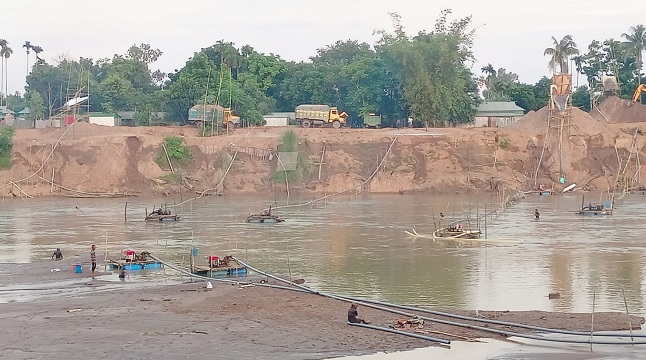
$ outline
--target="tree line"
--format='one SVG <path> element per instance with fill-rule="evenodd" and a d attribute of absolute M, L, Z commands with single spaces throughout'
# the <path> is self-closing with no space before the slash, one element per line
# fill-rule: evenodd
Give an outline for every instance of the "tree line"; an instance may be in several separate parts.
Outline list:
<path fill-rule="evenodd" d="M 291 112 L 298 104 L 317 103 L 335 106 L 349 113 L 354 122 L 365 114 L 373 113 L 382 115 L 387 125 L 412 116 L 418 124 L 425 122 L 433 126 L 449 126 L 472 121 L 478 104 L 483 101 L 480 89 L 484 87 L 484 101 L 513 101 L 526 110 L 537 110 L 546 105 L 549 97 L 551 79 L 546 76 L 534 84 L 521 83 L 513 72 L 489 64 L 476 73 L 471 69 L 475 60 L 472 52 L 474 32 L 470 17 L 450 19 L 451 11 L 446 9 L 437 18 L 431 31 L 421 31 L 413 36 L 407 35 L 399 15 L 391 13 L 393 26 L 390 31 L 378 31 L 379 40 L 373 45 L 352 40 L 340 41 L 322 48 L 308 62 L 290 62 L 273 53 L 264 54 L 247 45 L 238 48 L 232 43 L 221 40 L 194 53 L 181 68 L 167 74 L 153 68 L 154 63 L 164 53 L 148 44 L 134 45 L 124 53 L 98 60 L 83 58 L 72 60 L 61 57 L 50 64 L 38 57 L 43 48 L 30 45 L 25 49 L 37 52 L 38 61 L 31 67 L 24 97 L 17 94 L 6 97 L 4 101 L 15 110 L 29 105 L 31 119 L 41 119 L 57 114 L 70 97 L 81 94 L 90 94 L 89 110 L 93 112 L 134 111 L 141 125 L 164 121 L 186 122 L 189 108 L 197 104 L 217 104 L 233 108 L 237 115 L 255 124 L 261 124 L 263 114 L 279 111 Z M 569 34 L 560 40 L 552 37 L 553 45 L 543 52 L 549 57 L 548 68 L 555 72 L 576 71 L 573 104 L 589 110 L 591 98 L 598 89 L 602 74 L 616 75 L 621 87 L 620 96 L 628 99 L 641 81 L 642 57 L 646 41 L 643 25 L 637 25 L 621 36 L 624 42 L 612 39 L 591 42 L 586 53 L 580 54 L 577 45 Z M 0 52 L 4 67 L 11 54 L 6 41 L 0 39 Z M 579 75 L 585 76 L 580 87 Z"/>

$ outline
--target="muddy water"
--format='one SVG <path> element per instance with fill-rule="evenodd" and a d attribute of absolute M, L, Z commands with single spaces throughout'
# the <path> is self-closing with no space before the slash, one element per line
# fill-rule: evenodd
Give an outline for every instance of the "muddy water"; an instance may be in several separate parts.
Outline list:
<path fill-rule="evenodd" d="M 160 200 L 128 199 L 128 222 L 124 221 L 124 200 L 65 199 L 59 200 L 6 201 L 0 205 L 0 263 L 45 262 L 57 246 L 67 255 L 79 254 L 85 259 L 91 243 L 97 244 L 100 259 L 106 248 L 113 255 L 124 249 L 147 250 L 176 263 L 188 263 L 191 244 L 199 249 L 198 263 L 203 262 L 206 255 L 221 255 L 230 252 L 257 267 L 272 272 L 305 278 L 310 286 L 323 290 L 402 303 L 489 310 L 546 310 L 589 312 L 596 293 L 596 310 L 624 311 L 623 288 L 630 312 L 644 315 L 646 311 L 644 274 L 646 249 L 642 216 L 646 211 L 645 196 L 633 196 L 618 202 L 615 216 L 584 219 L 572 214 L 581 204 L 581 196 L 528 197 L 499 217 L 487 220 L 487 237 L 497 242 L 490 244 L 461 244 L 409 237 L 402 231 L 415 226 L 418 233 L 431 235 L 434 215 L 444 212 L 444 222 L 475 206 L 475 197 L 416 195 L 363 196 L 338 198 L 329 203 L 281 211 L 288 221 L 278 225 L 241 223 L 249 211 L 257 211 L 275 200 L 255 197 L 226 197 L 200 200 L 177 208 L 185 219 L 176 223 L 147 223 L 142 220 L 144 213 Z M 133 280 L 159 280 L 161 273 L 133 274 Z M 535 207 L 543 214 L 538 222 L 531 216 Z M 547 294 L 560 291 L 561 299 L 549 300 Z M 484 200 L 481 196 L 478 200 L 482 213 Z M 37 278 L 24 280 L 33 284 Z"/>

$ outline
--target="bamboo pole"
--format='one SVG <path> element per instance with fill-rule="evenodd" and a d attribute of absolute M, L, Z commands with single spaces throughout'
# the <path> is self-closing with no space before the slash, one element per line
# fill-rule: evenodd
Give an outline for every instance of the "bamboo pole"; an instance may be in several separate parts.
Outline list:
<path fill-rule="evenodd" d="M 626 313 L 626 314 L 628 317 L 628 321 L 629 329 L 631 336 L 631 341 L 634 341 L 634 339 L 632 336 L 633 333 L 632 328 L 632 324 L 630 320 L 630 314 L 629 314 L 627 302 L 625 294 L 625 290 L 623 286 L 622 287 L 622 293 L 625 307 Z"/>
<path fill-rule="evenodd" d="M 174 175 L 175 172 L 168 154 L 166 147 L 164 143 L 162 143 L 162 146 L 163 148 L 168 162 L 171 170 Z"/>
<path fill-rule="evenodd" d="M 594 327 L 594 318 L 595 310 L 596 296 L 596 292 L 597 291 L 593 290 L 593 302 L 592 306 L 591 323 L 591 328 L 589 342 L 590 340 L 590 349 L 592 352 L 592 342 Z"/>

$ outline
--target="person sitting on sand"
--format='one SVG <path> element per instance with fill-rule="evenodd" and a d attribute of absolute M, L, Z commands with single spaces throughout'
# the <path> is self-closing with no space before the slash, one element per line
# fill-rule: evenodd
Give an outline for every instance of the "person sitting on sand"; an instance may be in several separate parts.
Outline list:
<path fill-rule="evenodd" d="M 357 323 L 370 324 L 370 322 L 358 317 L 357 304 L 353 303 L 348 311 L 348 322 L 351 323 Z"/>
<path fill-rule="evenodd" d="M 60 249 L 61 248 L 57 248 L 53 254 L 51 258 L 53 259 L 55 258 L 57 260 L 61 260 L 63 259 L 63 255 Z"/>

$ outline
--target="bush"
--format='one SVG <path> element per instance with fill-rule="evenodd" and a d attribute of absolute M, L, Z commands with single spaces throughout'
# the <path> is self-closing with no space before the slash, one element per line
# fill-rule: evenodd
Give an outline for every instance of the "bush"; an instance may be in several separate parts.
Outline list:
<path fill-rule="evenodd" d="M 499 147 L 502 149 L 506 149 L 508 148 L 510 144 L 510 140 L 506 138 L 505 138 L 501 140 L 500 139 Z"/>
<path fill-rule="evenodd" d="M 6 126 L 0 126 L 0 168 L 9 168 L 11 165 L 11 160 L 13 148 L 13 144 L 12 139 L 14 132 L 13 128 Z"/>
<path fill-rule="evenodd" d="M 164 144 L 166 148 L 166 152 L 165 153 L 162 147 L 161 153 L 156 160 L 159 166 L 163 168 L 168 166 L 168 160 L 166 157 L 166 153 L 167 151 L 168 157 L 173 165 L 180 164 L 185 164 L 190 159 L 192 155 L 189 148 L 184 144 L 184 138 L 180 136 L 167 136 L 164 140 Z"/>

